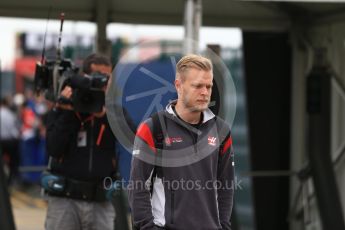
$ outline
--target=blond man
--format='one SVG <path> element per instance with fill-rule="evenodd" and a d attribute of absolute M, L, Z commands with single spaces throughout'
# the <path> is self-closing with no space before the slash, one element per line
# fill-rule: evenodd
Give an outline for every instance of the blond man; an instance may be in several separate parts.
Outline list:
<path fill-rule="evenodd" d="M 138 128 L 134 145 L 130 185 L 128 190 L 129 196 L 129 201 L 132 211 L 134 229 L 205 229 L 210 230 L 231 229 L 230 219 L 233 203 L 233 196 L 234 190 L 233 186 L 234 170 L 232 144 L 229 125 L 213 114 L 208 107 L 210 102 L 213 83 L 212 63 L 209 59 L 196 55 L 186 55 L 177 63 L 175 85 L 178 95 L 178 99 L 168 104 L 165 110 L 157 113 L 141 124 Z"/>

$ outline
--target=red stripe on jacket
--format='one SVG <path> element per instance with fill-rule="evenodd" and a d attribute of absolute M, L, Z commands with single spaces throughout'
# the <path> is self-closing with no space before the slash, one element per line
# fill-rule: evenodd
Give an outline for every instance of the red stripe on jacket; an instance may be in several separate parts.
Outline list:
<path fill-rule="evenodd" d="M 222 157 L 231 146 L 232 144 L 232 137 L 230 136 L 226 141 L 224 145 L 223 149 L 221 153 L 221 155 Z"/>
<path fill-rule="evenodd" d="M 136 135 L 146 142 L 152 150 L 153 151 L 156 153 L 156 150 L 153 138 L 151 131 L 149 127 L 146 123 L 142 123 L 139 127 Z"/>

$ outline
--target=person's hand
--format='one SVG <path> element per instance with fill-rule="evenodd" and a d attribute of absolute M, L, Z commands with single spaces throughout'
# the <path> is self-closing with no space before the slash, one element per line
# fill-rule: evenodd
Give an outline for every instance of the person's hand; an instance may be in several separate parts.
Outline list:
<path fill-rule="evenodd" d="M 65 99 L 70 99 L 72 95 L 72 91 L 73 92 L 71 87 L 70 86 L 66 86 L 61 92 L 61 96 L 67 98 Z"/>
<path fill-rule="evenodd" d="M 70 100 L 72 96 L 72 94 L 73 92 L 71 87 L 67 86 L 61 91 L 61 92 L 60 96 L 68 100 Z M 69 104 L 65 104 L 57 103 L 56 106 L 57 107 L 61 109 L 68 110 L 73 110 L 73 106 Z"/>

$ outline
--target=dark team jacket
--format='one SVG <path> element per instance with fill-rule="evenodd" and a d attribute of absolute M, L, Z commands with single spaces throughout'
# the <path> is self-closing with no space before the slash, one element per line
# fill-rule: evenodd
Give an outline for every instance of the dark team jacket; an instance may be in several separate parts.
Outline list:
<path fill-rule="evenodd" d="M 49 112 L 47 119 L 46 145 L 48 155 L 52 157 L 51 172 L 59 174 L 74 179 L 83 181 L 98 182 L 104 178 L 109 176 L 113 176 L 116 170 L 116 156 L 115 147 L 116 139 L 112 132 L 106 115 L 100 118 L 94 117 L 87 114 L 79 114 L 73 111 L 58 109 L 54 109 Z"/>
<path fill-rule="evenodd" d="M 178 230 L 182 229 L 215 230 L 222 229 L 227 230 L 231 229 L 230 218 L 232 210 L 234 189 L 233 185 L 234 173 L 232 142 L 229 126 L 221 119 L 217 117 L 209 110 L 203 112 L 203 120 L 197 130 L 177 117 L 170 103 L 164 113 L 166 120 L 164 124 L 163 151 L 159 150 L 154 132 L 153 119 L 150 118 L 142 123 L 138 128 L 134 146 L 130 183 L 128 189 L 129 201 L 132 211 L 133 223 L 136 229 L 167 229 Z"/>

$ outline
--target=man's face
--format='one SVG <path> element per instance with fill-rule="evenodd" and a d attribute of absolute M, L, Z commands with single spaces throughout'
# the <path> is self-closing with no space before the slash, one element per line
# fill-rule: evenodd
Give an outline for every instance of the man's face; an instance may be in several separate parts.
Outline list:
<path fill-rule="evenodd" d="M 103 90 L 106 90 L 108 85 L 110 85 L 112 70 L 111 66 L 109 66 L 101 64 L 91 64 L 91 72 L 99 72 L 108 76 L 109 80 L 107 86 L 104 87 Z"/>
<path fill-rule="evenodd" d="M 184 107 L 192 112 L 201 112 L 207 109 L 210 102 L 211 95 L 212 91 L 213 82 L 213 76 L 212 71 L 207 71 L 191 68 L 184 74 L 184 81 L 180 78 L 175 80 L 175 85 L 178 92 L 178 99 Z"/>

